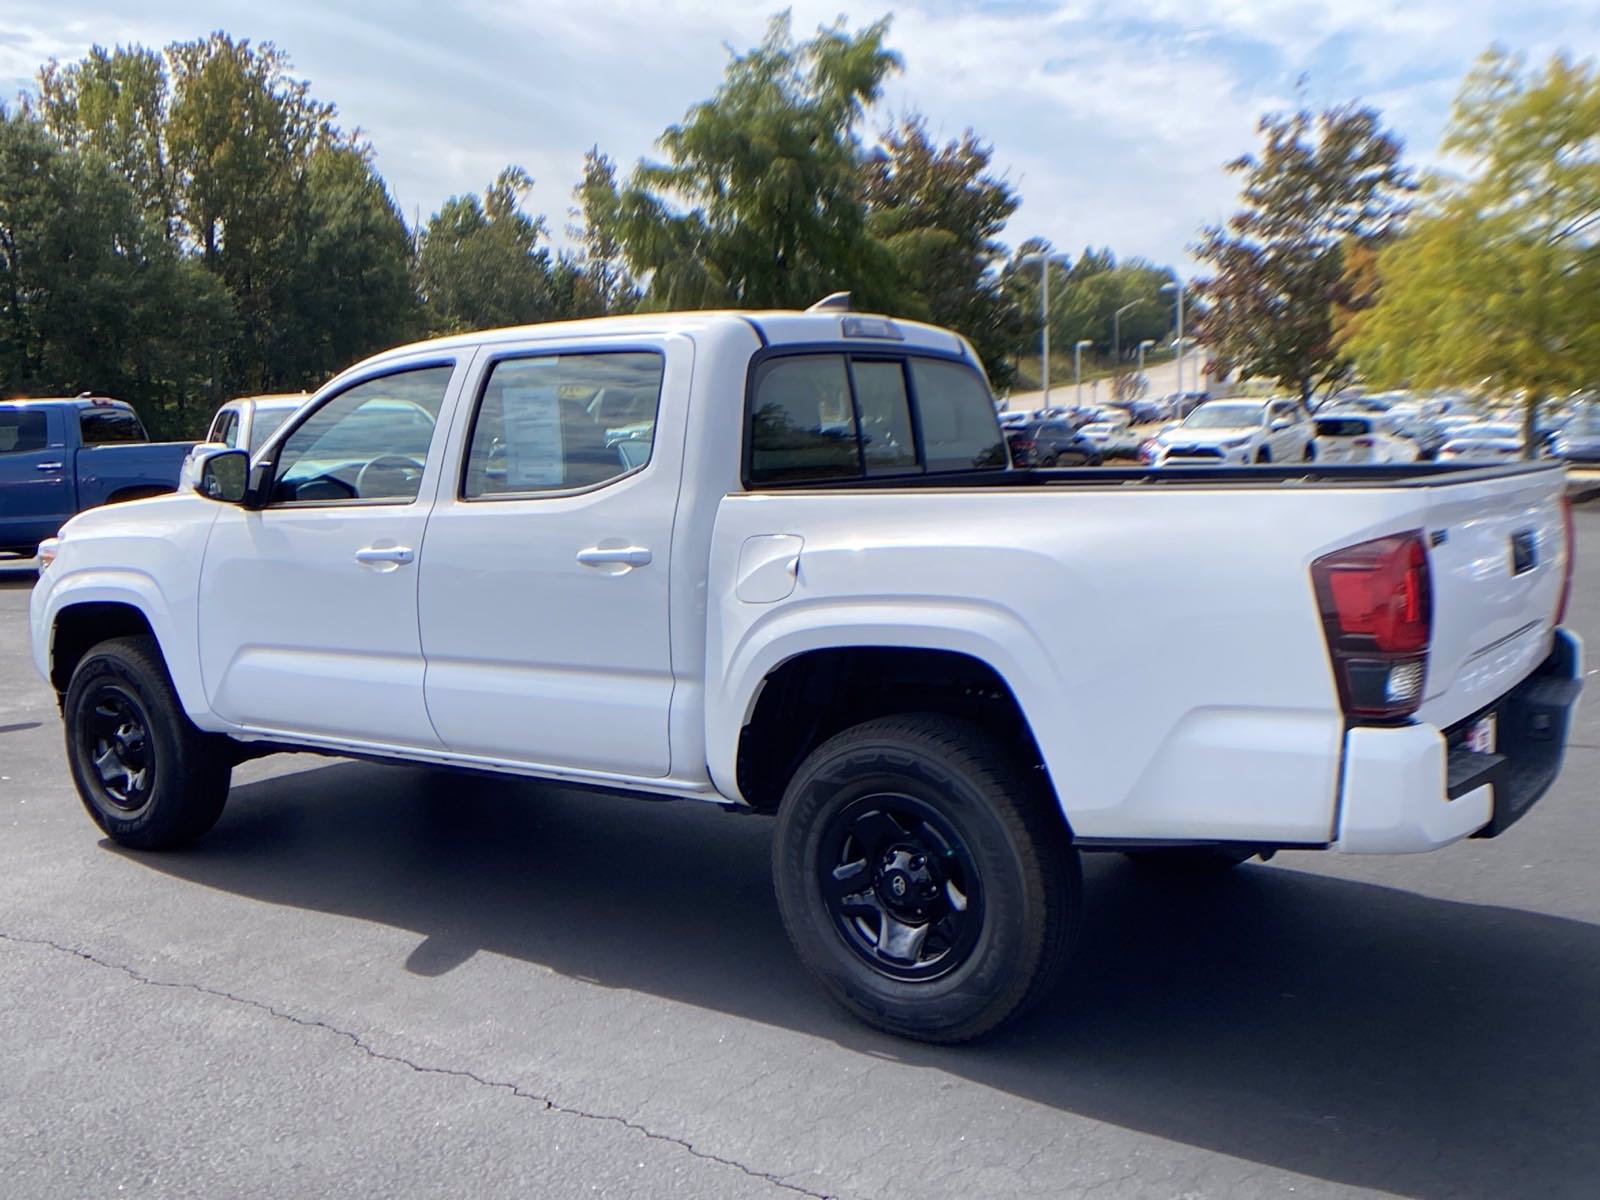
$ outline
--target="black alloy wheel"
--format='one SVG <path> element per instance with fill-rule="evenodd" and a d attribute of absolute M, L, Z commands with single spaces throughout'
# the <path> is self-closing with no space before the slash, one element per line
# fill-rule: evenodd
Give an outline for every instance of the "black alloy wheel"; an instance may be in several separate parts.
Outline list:
<path fill-rule="evenodd" d="M 869 967 L 890 978 L 908 981 L 932 979 L 958 967 L 970 957 L 983 925 L 983 887 L 977 863 L 952 826 L 927 804 L 900 792 L 865 795 L 831 814 L 823 831 L 818 882 L 834 923 L 844 941 Z"/>
<path fill-rule="evenodd" d="M 149 718 L 139 700 L 121 685 L 107 682 L 99 684 L 85 700 L 86 717 L 78 730 L 84 753 L 93 768 L 90 784 L 97 789 L 101 801 L 119 813 L 134 817 L 148 805 L 155 786 L 157 765 Z"/>

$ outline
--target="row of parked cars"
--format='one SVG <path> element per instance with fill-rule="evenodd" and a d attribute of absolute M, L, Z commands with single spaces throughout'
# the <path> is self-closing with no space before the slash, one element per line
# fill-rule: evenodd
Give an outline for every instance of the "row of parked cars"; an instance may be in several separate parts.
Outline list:
<path fill-rule="evenodd" d="M 1421 400 L 1403 393 L 1378 395 L 1343 394 L 1322 402 L 1310 412 L 1295 398 L 1184 399 L 1182 419 L 1170 419 L 1151 433 L 1148 404 L 1175 405 L 1176 397 L 1160 402 L 1139 401 L 1085 408 L 1064 408 L 1000 414 L 1017 465 L 1039 467 L 1097 465 L 1110 458 L 1135 458 L 1150 466 L 1238 465 L 1305 462 L 1364 465 L 1433 461 L 1510 461 L 1524 458 L 1524 432 L 1520 419 L 1499 417 L 1462 396 Z M 1541 417 L 1535 427 L 1536 455 L 1561 457 L 1576 463 L 1600 462 L 1600 408 L 1579 404 Z"/>

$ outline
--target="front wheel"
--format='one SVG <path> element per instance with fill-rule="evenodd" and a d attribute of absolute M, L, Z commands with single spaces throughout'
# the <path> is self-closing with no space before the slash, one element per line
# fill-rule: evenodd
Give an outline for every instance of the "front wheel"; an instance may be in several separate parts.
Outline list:
<path fill-rule="evenodd" d="M 221 815 L 230 785 L 231 759 L 222 740 L 197 729 L 186 717 L 152 637 L 127 637 L 106 641 L 89 652 L 74 670 L 63 705 L 68 763 L 82 803 L 98 826 L 117 843 L 136 849 L 166 849 L 188 844 L 208 831 Z"/>
<path fill-rule="evenodd" d="M 1269 464 L 1273 461 L 1270 449 L 1263 447 L 1256 452 L 1255 461 L 1258 464 Z"/>
<path fill-rule="evenodd" d="M 996 741 L 975 725 L 943 716 L 918 713 L 870 721 L 839 734 L 809 755 L 792 780 L 779 810 L 773 852 L 777 898 L 787 931 L 802 961 L 840 1004 L 873 1027 L 910 1038 L 947 1044 L 977 1037 L 1028 1007 L 1048 991 L 1065 960 L 1080 910 L 1081 878 L 1078 856 L 1054 804 Z"/>

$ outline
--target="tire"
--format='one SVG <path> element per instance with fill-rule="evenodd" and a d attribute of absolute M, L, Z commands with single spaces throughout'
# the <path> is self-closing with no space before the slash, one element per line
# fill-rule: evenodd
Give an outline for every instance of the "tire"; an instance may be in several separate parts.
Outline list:
<path fill-rule="evenodd" d="M 1314 443 L 1308 442 L 1303 453 L 1303 462 L 1316 462 L 1316 453 Z"/>
<path fill-rule="evenodd" d="M 207 832 L 221 816 L 229 789 L 232 761 L 225 739 L 197 730 L 184 713 L 153 638 L 142 636 L 112 639 L 91 649 L 74 670 L 63 704 L 67 758 L 81 800 L 95 823 L 118 844 L 141 850 L 171 849 L 191 843 Z"/>
<path fill-rule="evenodd" d="M 1042 468 L 1053 468 L 1059 465 L 1059 454 L 1052 454 L 1047 457 L 1040 460 L 1038 466 Z"/>
<path fill-rule="evenodd" d="M 1125 852 L 1124 857 L 1140 869 L 1176 878 L 1186 877 L 1197 878 L 1221 875 L 1254 858 L 1257 851 L 1227 846 L 1202 846 L 1198 847 L 1167 847 Z"/>
<path fill-rule="evenodd" d="M 1258 450 L 1255 459 L 1256 464 L 1270 464 L 1272 461 L 1272 455 L 1270 449 L 1266 447 L 1263 447 Z"/>
<path fill-rule="evenodd" d="M 1050 990 L 1064 964 L 1078 924 L 1082 886 L 1079 857 L 1054 803 L 1012 756 L 976 725 L 940 715 L 912 714 L 874 720 L 842 732 L 818 748 L 800 765 L 779 807 L 773 850 L 774 883 L 785 927 L 801 960 L 837 1002 L 872 1027 L 908 1038 L 949 1044 L 976 1038 L 1025 1010 Z"/>

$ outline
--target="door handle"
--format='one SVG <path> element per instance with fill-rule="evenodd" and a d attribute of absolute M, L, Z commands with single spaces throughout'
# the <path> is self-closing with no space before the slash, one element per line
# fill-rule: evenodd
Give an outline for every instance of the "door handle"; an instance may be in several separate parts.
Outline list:
<path fill-rule="evenodd" d="M 414 560 L 414 549 L 407 547 L 398 546 L 384 548 L 368 547 L 357 550 L 354 557 L 359 563 L 370 564 L 378 563 L 409 564 Z"/>
<path fill-rule="evenodd" d="M 576 556 L 579 563 L 585 565 L 622 564 L 633 567 L 641 567 L 649 564 L 652 560 L 652 554 L 649 549 L 636 546 L 613 548 L 590 547 L 579 551 Z"/>
<path fill-rule="evenodd" d="M 45 462 L 36 464 L 36 470 L 43 471 L 60 469 L 64 466 L 63 462 L 58 461 L 56 462 Z"/>

